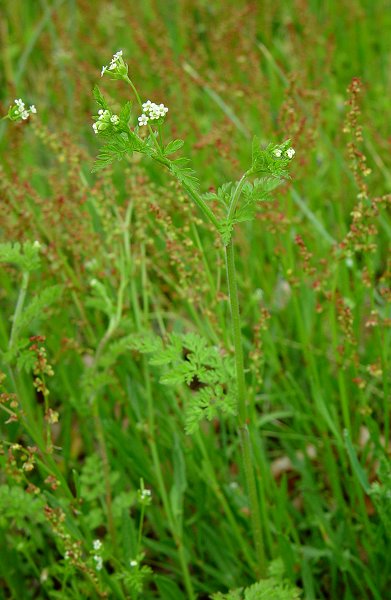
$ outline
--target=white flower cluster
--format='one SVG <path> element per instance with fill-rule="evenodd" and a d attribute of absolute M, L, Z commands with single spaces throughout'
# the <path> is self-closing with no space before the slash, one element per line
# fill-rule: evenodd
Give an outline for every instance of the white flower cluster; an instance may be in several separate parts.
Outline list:
<path fill-rule="evenodd" d="M 15 105 L 17 106 L 12 107 L 12 114 L 14 118 L 14 119 L 21 118 L 21 119 L 26 120 L 30 115 L 31 114 L 36 114 L 37 112 L 36 108 L 33 104 L 27 109 L 26 110 L 25 103 L 21 100 L 23 99 L 18 98 L 20 99 L 15 99 Z"/>
<path fill-rule="evenodd" d="M 148 125 L 147 124 L 149 120 L 157 120 L 164 117 L 168 111 L 168 108 L 163 104 L 159 104 L 159 105 L 148 100 L 148 101 L 142 104 L 143 111 L 142 115 L 138 117 L 138 121 L 140 126 Z"/>
<path fill-rule="evenodd" d="M 288 148 L 285 152 L 286 156 L 290 159 L 292 159 L 295 154 L 295 150 L 291 147 L 292 148 Z M 282 155 L 282 151 L 280 148 L 276 148 L 273 152 L 274 155 L 278 158 L 280 158 Z"/>
<path fill-rule="evenodd" d="M 110 124 L 114 125 L 118 125 L 120 120 L 118 116 L 114 114 L 111 114 L 109 110 L 100 109 L 98 112 L 98 118 L 97 122 L 92 125 L 93 129 L 96 134 L 108 128 Z"/>
<path fill-rule="evenodd" d="M 95 568 L 97 571 L 101 571 L 103 567 L 103 560 L 100 554 L 95 554 L 94 553 L 93 558 L 95 562 Z M 102 547 L 102 543 L 99 539 L 95 539 L 93 542 L 93 548 L 97 553 Z"/>
<path fill-rule="evenodd" d="M 152 498 L 151 490 L 149 489 L 143 488 L 145 489 L 139 489 L 138 492 L 138 497 L 140 504 L 146 506 L 150 505 Z"/>
<path fill-rule="evenodd" d="M 110 65 L 106 66 L 103 66 L 101 72 L 101 77 L 103 77 L 104 73 L 107 71 L 114 71 L 118 67 L 120 62 L 122 62 L 122 60 L 123 50 L 116 52 L 111 60 Z"/>

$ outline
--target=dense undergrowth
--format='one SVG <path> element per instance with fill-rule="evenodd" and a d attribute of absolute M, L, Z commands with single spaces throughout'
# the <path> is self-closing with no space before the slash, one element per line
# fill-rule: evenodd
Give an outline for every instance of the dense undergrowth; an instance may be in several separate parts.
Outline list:
<path fill-rule="evenodd" d="M 317 600 L 386 599 L 391 585 L 390 529 L 391 507 L 389 373 L 390 319 L 389 204 L 390 200 L 389 37 L 391 14 L 385 1 L 204 2 L 199 0 L 131 2 L 19 2 L 5 2 L 1 17 L 1 117 L 19 96 L 38 108 L 27 120 L 0 122 L 0 351 L 1 464 L 0 487 L 0 593 L 5 598 L 111 598 Z M 188 155 L 211 209 L 220 211 L 214 193 L 226 180 L 237 182 L 251 161 L 251 143 L 254 133 L 265 146 L 290 138 L 296 153 L 288 178 L 261 203 L 254 220 L 235 226 L 236 274 L 241 312 L 252 453 L 268 569 L 262 574 L 252 536 L 252 511 L 243 467 L 235 411 L 234 357 L 223 243 L 181 186 L 153 160 L 136 154 L 91 174 L 99 144 L 91 126 L 97 109 L 91 92 L 108 57 L 121 48 L 125 53 L 131 78 L 143 95 L 168 105 L 164 136 L 186 141 L 177 156 Z M 105 76 L 99 83 L 107 103 L 116 111 L 130 98 L 129 89 Z M 129 116 L 133 127 L 137 124 L 137 106 Z"/>

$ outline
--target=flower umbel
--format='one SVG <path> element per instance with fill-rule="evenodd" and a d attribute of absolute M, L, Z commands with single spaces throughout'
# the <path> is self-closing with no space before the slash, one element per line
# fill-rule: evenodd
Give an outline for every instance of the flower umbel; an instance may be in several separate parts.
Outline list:
<path fill-rule="evenodd" d="M 108 110 L 99 109 L 98 113 L 98 117 L 96 122 L 92 126 L 95 133 L 97 134 L 100 132 L 102 132 L 111 126 L 115 126 L 119 124 L 120 119 L 117 115 L 113 114 Z"/>
<path fill-rule="evenodd" d="M 168 111 L 168 108 L 163 104 L 159 104 L 154 103 L 148 100 L 142 104 L 143 114 L 138 117 L 139 125 L 142 126 L 147 125 L 149 121 L 163 119 Z"/>
<path fill-rule="evenodd" d="M 128 66 L 124 62 L 122 57 L 123 53 L 122 49 L 114 54 L 109 65 L 102 67 L 101 74 L 102 78 L 105 72 L 109 72 L 113 79 L 122 79 L 126 77 L 128 72 Z"/>
<path fill-rule="evenodd" d="M 26 108 L 25 104 L 21 98 L 14 100 L 14 105 L 10 107 L 7 116 L 10 120 L 14 121 L 23 120 L 27 120 L 31 114 L 36 114 L 37 112 L 35 105 L 32 105 L 28 108 Z"/>

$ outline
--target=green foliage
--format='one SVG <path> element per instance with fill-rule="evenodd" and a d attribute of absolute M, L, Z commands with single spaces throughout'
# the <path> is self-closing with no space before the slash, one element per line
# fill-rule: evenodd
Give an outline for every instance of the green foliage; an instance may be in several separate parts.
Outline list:
<path fill-rule="evenodd" d="M 194 190 L 198 189 L 199 185 L 199 182 L 194 170 L 188 166 L 190 162 L 190 160 L 186 158 L 179 158 L 169 162 L 169 168 L 174 177 L 183 184 L 189 187 Z"/>
<path fill-rule="evenodd" d="M 389 462 L 383 455 L 379 461 L 378 476 L 379 481 L 372 483 L 369 490 L 369 495 L 376 508 L 377 513 L 382 521 L 384 526 L 384 531 L 387 532 L 387 537 L 389 540 L 389 533 L 391 530 L 391 470 Z"/>
<path fill-rule="evenodd" d="M 131 155 L 135 152 L 139 152 L 146 153 L 147 145 L 142 142 L 135 134 L 126 136 L 123 132 L 118 134 L 114 134 L 110 136 L 110 142 L 103 145 L 98 155 L 92 170 L 94 172 L 106 167 L 116 160 L 122 161 L 127 155 Z"/>
<path fill-rule="evenodd" d="M 287 140 L 281 144 L 277 145 L 273 144 L 269 144 L 264 150 L 262 147 L 258 137 L 254 135 L 252 146 L 252 163 L 251 170 L 252 174 L 263 173 L 267 175 L 277 176 L 285 179 L 289 178 L 289 173 L 286 167 L 290 164 L 290 158 L 287 157 L 286 152 L 291 144 L 291 140 Z M 280 157 L 275 154 L 276 151 L 281 152 Z"/>
<path fill-rule="evenodd" d="M 47 309 L 61 300 L 64 288 L 60 285 L 52 285 L 45 288 L 31 299 L 29 303 L 24 307 L 23 312 L 15 325 L 18 332 L 27 329 L 31 329 L 32 324 L 36 321 L 41 322 L 45 320 L 48 316 L 47 313 Z"/>
<path fill-rule="evenodd" d="M 269 577 L 256 583 L 251 586 L 244 589 L 242 588 L 231 591 L 226 594 L 218 593 L 211 596 L 212 600 L 299 600 L 302 596 L 300 590 L 290 582 L 285 579 L 282 574 L 282 570 L 280 561 L 276 561 L 269 566 Z"/>
<path fill-rule="evenodd" d="M 160 338 L 149 335 L 140 334 L 129 340 L 129 347 L 143 353 L 150 354 L 149 361 L 151 365 L 165 367 L 160 379 L 161 384 L 176 386 L 183 384 L 194 391 L 188 396 L 185 410 L 185 427 L 188 434 L 194 433 L 203 419 L 211 421 L 224 415 L 231 416 L 235 415 L 237 410 L 236 401 L 235 372 L 233 359 L 225 354 L 219 347 L 209 345 L 206 339 L 195 333 L 181 334 L 171 334 L 165 343 Z"/>
<path fill-rule="evenodd" d="M 29 272 L 39 269 L 40 265 L 40 258 L 39 254 L 40 246 L 35 242 L 26 241 L 22 245 L 18 242 L 12 243 L 0 243 L 0 263 L 10 263 L 18 266 L 22 271 Z"/>
<path fill-rule="evenodd" d="M 96 84 L 93 89 L 93 94 L 96 102 L 99 108 L 105 110 L 109 110 L 109 106 L 100 90 L 100 89 Z"/>
<path fill-rule="evenodd" d="M 164 148 L 163 153 L 166 157 L 167 156 L 177 151 L 184 145 L 184 141 L 179 139 L 175 140 L 171 140 Z"/>
<path fill-rule="evenodd" d="M 43 509 L 45 505 L 45 499 L 41 496 L 35 496 L 28 493 L 17 485 L 0 485 L 0 528 L 5 529 L 10 527 L 18 529 L 23 529 L 26 533 L 30 533 L 31 526 L 35 524 L 44 522 L 44 518 Z"/>
<path fill-rule="evenodd" d="M 385 1 L 354 0 L 347 8 L 340 2 L 233 3 L 196 1 L 139 3 L 136 11 L 127 3 L 30 2 L 5 0 L 2 4 L 7 34 L 0 37 L 5 76 L 0 92 L 4 116 L 15 96 L 37 105 L 35 118 L 0 122 L 0 236 L 5 243 L 0 247 L 0 349 L 0 430 L 0 549 L 0 596 L 29 600 L 98 598 L 183 600 L 199 598 L 298 597 L 285 579 L 296 580 L 304 598 L 320 600 L 385 599 L 391 589 L 389 439 L 390 435 L 389 370 L 389 193 L 391 189 L 388 46 L 391 17 Z M 258 565 L 251 537 L 252 514 L 237 432 L 236 395 L 231 358 L 222 352 L 232 344 L 222 242 L 228 245 L 234 232 L 250 433 L 268 557 L 281 556 L 285 568 L 256 583 Z M 99 79 L 101 65 L 120 47 L 129 61 L 129 75 L 143 96 L 168 105 L 167 118 L 137 127 L 139 106 L 121 73 L 114 83 L 107 72 Z M 31 370 L 37 356 L 28 349 L 32 334 L 44 334 L 54 373 L 46 402 L 33 385 Z M 120 119 L 93 137 L 89 117 L 91 82 L 98 79 L 103 91 L 95 90 L 98 110 L 116 111 Z M 203 224 L 191 202 L 201 199 L 216 216 L 222 240 Z M 140 505 L 137 492 L 142 477 L 151 493 L 149 505 Z M 98 142 L 102 144 L 101 172 L 89 175 Z M 103 569 L 97 570 L 92 541 L 102 539 Z M 242 173 L 247 175 L 230 220 L 227 214 Z M 277 142 L 290 137 L 298 158 L 288 165 L 287 147 Z M 185 343 L 182 332 L 192 330 L 201 339 Z M 199 194 L 224 181 L 215 194 Z M 252 132 L 258 135 L 249 164 Z M 42 252 L 28 240 L 43 240 Z M 13 443 L 24 447 L 13 456 Z M 32 471 L 26 457 L 36 457 Z M 89 286 L 94 277 L 103 288 Z"/>

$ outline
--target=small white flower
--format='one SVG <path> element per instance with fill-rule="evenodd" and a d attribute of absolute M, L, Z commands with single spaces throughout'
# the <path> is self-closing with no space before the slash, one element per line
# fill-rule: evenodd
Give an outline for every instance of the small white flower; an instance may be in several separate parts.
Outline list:
<path fill-rule="evenodd" d="M 164 115 L 168 112 L 168 108 L 163 104 L 160 104 L 158 108 L 160 116 L 166 116 Z"/>
<path fill-rule="evenodd" d="M 114 124 L 118 124 L 119 122 L 119 117 L 117 115 L 113 115 L 110 117 L 110 121 Z"/>
<path fill-rule="evenodd" d="M 41 243 L 37 240 L 35 240 L 33 244 L 33 247 L 37 249 L 40 249 L 41 247 Z"/>
<path fill-rule="evenodd" d="M 69 551 L 65 551 L 64 555 L 64 559 L 67 560 L 69 560 L 70 556 L 70 555 Z"/>
<path fill-rule="evenodd" d="M 8 116 L 11 120 L 16 121 L 20 119 L 27 120 L 31 114 L 37 113 L 35 105 L 32 105 L 28 108 L 26 108 L 25 104 L 21 98 L 14 100 L 15 105 L 9 109 Z"/>
<path fill-rule="evenodd" d="M 295 154 L 295 150 L 293 148 L 289 148 L 286 152 L 287 155 L 289 159 L 292 159 Z"/>
<path fill-rule="evenodd" d="M 117 63 L 119 60 L 121 65 L 121 61 L 123 65 L 122 56 L 123 52 L 122 50 L 115 53 L 112 58 L 109 66 L 103 66 L 101 72 L 101 77 L 103 76 L 105 72 L 109 70 L 112 71 L 116 69 L 118 67 Z"/>
<path fill-rule="evenodd" d="M 103 561 L 101 556 L 95 555 L 93 557 L 96 563 L 95 567 L 97 571 L 98 571 L 102 570 L 103 566 Z"/>
<path fill-rule="evenodd" d="M 94 131 L 95 134 L 99 133 L 98 132 L 98 128 L 96 123 L 93 123 L 92 127 Z"/>
<path fill-rule="evenodd" d="M 139 117 L 138 116 L 138 121 L 140 126 L 143 126 L 147 125 L 148 121 L 149 121 L 149 117 L 147 115 L 143 114 Z"/>
<path fill-rule="evenodd" d="M 160 117 L 164 117 L 167 112 L 168 112 L 168 108 L 163 105 L 162 103 L 159 105 L 148 100 L 147 102 L 143 103 L 142 107 L 143 107 L 144 112 L 148 114 L 150 119 L 152 120 L 156 120 L 160 118 Z"/>
<path fill-rule="evenodd" d="M 281 149 L 277 148 L 273 151 L 273 153 L 277 158 L 281 157 L 282 153 Z"/>
<path fill-rule="evenodd" d="M 94 550 L 99 550 L 102 546 L 102 542 L 98 539 L 97 539 L 93 541 L 93 546 Z"/>
<path fill-rule="evenodd" d="M 130 560 L 130 567 L 136 567 L 138 564 L 139 563 L 135 560 Z"/>

